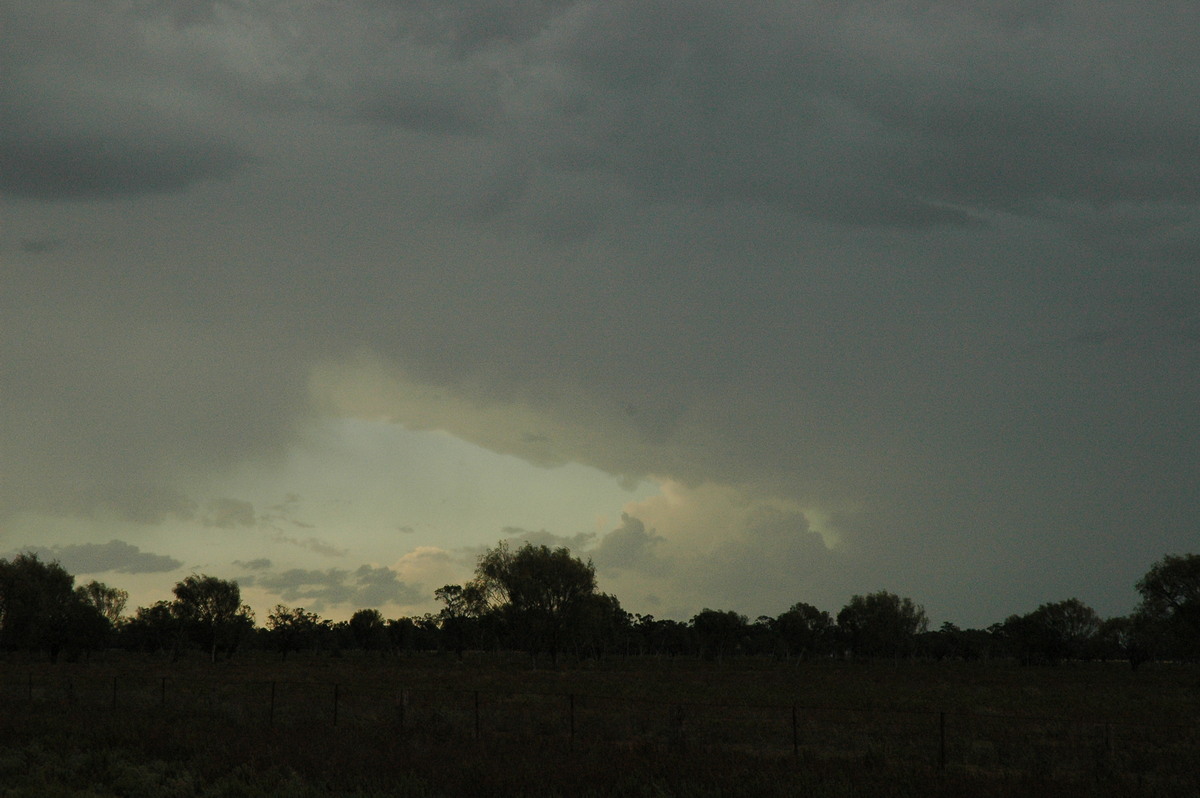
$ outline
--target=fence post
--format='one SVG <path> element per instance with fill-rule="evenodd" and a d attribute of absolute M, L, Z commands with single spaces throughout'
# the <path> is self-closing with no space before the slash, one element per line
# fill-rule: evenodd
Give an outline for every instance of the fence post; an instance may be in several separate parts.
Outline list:
<path fill-rule="evenodd" d="M 399 713 L 399 725 L 401 730 L 404 730 L 406 723 L 406 711 L 409 699 L 408 690 L 403 688 L 400 692 Z"/>
<path fill-rule="evenodd" d="M 112 683 L 111 708 L 114 713 L 117 708 L 117 677 L 118 676 L 114 675 Z"/>
<path fill-rule="evenodd" d="M 335 683 L 334 687 L 333 706 L 333 713 L 332 724 L 336 727 L 338 723 L 340 688 L 340 684 Z"/>
<path fill-rule="evenodd" d="M 33 675 L 31 671 L 28 675 L 27 688 L 27 693 L 28 699 L 31 703 L 33 700 Z"/>
<path fill-rule="evenodd" d="M 792 740 L 793 756 L 798 757 L 799 751 L 798 728 L 798 711 L 797 706 L 794 702 L 791 707 L 791 724 Z"/>
<path fill-rule="evenodd" d="M 572 692 L 568 697 L 569 723 L 569 750 L 574 751 L 575 735 L 575 697 Z"/>
<path fill-rule="evenodd" d="M 672 719 L 672 743 L 682 750 L 686 744 L 684 724 L 685 708 L 683 704 L 677 704 L 673 706 Z"/>
<path fill-rule="evenodd" d="M 270 684 L 270 695 L 268 721 L 268 726 L 273 726 L 273 722 L 275 709 L 276 695 L 276 681 L 272 680 Z"/>
<path fill-rule="evenodd" d="M 946 768 L 946 713 L 942 710 L 939 714 L 939 770 L 944 772 Z"/>
<path fill-rule="evenodd" d="M 166 682 L 166 678 L 164 675 L 160 680 L 160 707 L 165 707 Z"/>
<path fill-rule="evenodd" d="M 474 734 L 476 740 L 480 739 L 480 695 L 477 689 L 474 693 Z"/>

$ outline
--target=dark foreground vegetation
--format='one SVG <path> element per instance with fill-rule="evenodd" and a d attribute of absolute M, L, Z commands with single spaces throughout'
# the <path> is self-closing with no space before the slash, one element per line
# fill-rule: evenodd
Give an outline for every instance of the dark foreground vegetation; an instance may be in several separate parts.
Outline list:
<path fill-rule="evenodd" d="M 759 656 L 717 661 L 664 657 L 619 658 L 532 669 L 527 657 L 482 653 L 380 657 L 360 652 L 293 656 L 286 662 L 264 651 L 213 664 L 197 652 L 178 658 L 107 651 L 73 664 L 11 653 L 0 662 L 0 783 L 8 795 L 180 796 L 351 795 L 367 796 L 554 795 L 1193 796 L 1200 793 L 1200 666 L 1150 663 L 1137 672 L 1115 663 L 1065 663 L 1055 668 L 1031 668 L 1005 661 L 782 661 Z"/>
<path fill-rule="evenodd" d="M 971 660 L 1010 659 L 1029 665 L 1054 665 L 1062 661 L 1126 660 L 1135 670 L 1147 661 L 1200 661 L 1200 555 L 1169 555 L 1153 565 L 1136 586 L 1142 600 L 1130 615 L 1104 619 L 1075 597 L 1045 604 L 982 629 L 963 629 L 949 622 L 931 631 L 922 606 L 887 591 L 855 596 L 835 615 L 800 601 L 776 617 L 762 616 L 752 621 L 733 610 L 704 609 L 687 622 L 625 612 L 615 596 L 597 591 L 594 567 L 570 555 L 569 549 L 527 545 L 514 552 L 503 543 L 481 556 L 474 579 L 463 585 L 445 585 L 433 594 L 444 606 L 437 614 L 387 619 L 376 609 L 360 609 L 348 620 L 334 623 L 300 607 L 277 605 L 260 628 L 251 609 L 241 603 L 238 582 L 194 574 L 175 584 L 173 601 L 163 600 L 125 616 L 126 592 L 94 581 L 80 587 L 57 562 L 44 563 L 31 553 L 0 561 L 0 651 L 44 652 L 52 661 L 77 658 L 105 648 L 171 653 L 172 659 L 195 647 L 207 652 L 212 663 L 246 649 L 274 649 L 284 659 L 294 652 L 374 651 L 383 654 L 453 651 L 460 659 L 467 651 L 524 652 L 536 663 L 638 656 L 698 657 L 718 661 L 733 657 Z"/>
<path fill-rule="evenodd" d="M 594 569 L 562 549 L 500 545 L 480 558 L 474 580 L 437 589 L 440 613 L 390 620 L 369 608 L 338 624 L 302 609 L 278 605 L 260 628 L 233 581 L 195 574 L 176 584 L 173 597 L 124 615 L 125 592 L 96 582 L 78 586 L 61 565 L 26 554 L 0 561 L 0 790 L 6 795 L 362 795 L 562 795 L 1195 796 L 1200 790 L 1200 555 L 1166 556 L 1135 585 L 1142 600 L 1128 617 L 1103 619 L 1076 598 L 1046 604 L 983 629 L 930 628 L 921 605 L 884 591 L 854 597 L 835 616 L 805 603 L 753 621 L 733 611 L 705 609 L 686 622 L 627 613 L 615 597 L 597 591 Z"/>

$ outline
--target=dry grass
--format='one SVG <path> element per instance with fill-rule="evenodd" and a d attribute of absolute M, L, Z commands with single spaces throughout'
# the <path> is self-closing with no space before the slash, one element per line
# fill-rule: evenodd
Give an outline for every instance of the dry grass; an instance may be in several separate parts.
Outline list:
<path fill-rule="evenodd" d="M 178 662 L 112 653 L 85 663 L 51 664 L 19 659 L 0 661 L 0 781 L 12 795 L 78 794 L 84 786 L 94 795 L 673 795 L 1126 795 L 1199 795 L 1200 668 L 1150 665 L 1137 674 L 1117 665 L 1073 664 L 1043 670 L 996 663 L 781 663 L 633 660 L 531 671 L 523 659 L 469 658 L 292 657 L 286 664 L 259 653 L 215 666 L 197 659 Z"/>

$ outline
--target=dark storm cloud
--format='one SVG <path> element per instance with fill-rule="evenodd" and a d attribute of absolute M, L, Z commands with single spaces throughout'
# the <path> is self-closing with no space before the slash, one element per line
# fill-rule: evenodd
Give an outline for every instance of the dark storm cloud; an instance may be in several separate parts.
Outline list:
<path fill-rule="evenodd" d="M 5 240 L 40 240 L 48 231 L 71 230 L 57 249 L 13 251 L 0 296 L 0 513 L 102 511 L 152 522 L 196 512 L 180 482 L 242 462 L 277 462 L 312 412 L 305 394 L 312 365 L 364 353 L 409 377 L 405 423 L 434 425 L 542 463 L 582 461 L 617 474 L 718 482 L 823 508 L 842 538 L 837 556 L 820 551 L 798 516 L 730 533 L 728 596 L 753 577 L 755 552 L 780 564 L 770 579 L 809 573 L 824 591 L 867 592 L 898 571 L 911 574 L 931 612 L 964 596 L 985 617 L 1012 591 L 1036 600 L 1101 584 L 1126 586 L 1158 555 L 1193 543 L 1200 431 L 1194 422 L 1200 285 L 1193 267 L 1200 240 L 1196 9 L 1192 4 L 661 2 L 364 2 L 188 5 L 10 4 L 0 14 L 0 152 L 21 162 L 0 171 L 12 210 Z M 627 530 L 608 543 L 613 558 L 659 549 Z M 486 414 L 499 407 L 527 413 L 509 429 Z"/>
<path fill-rule="evenodd" d="M 0 194 L 46 200 L 72 200 L 179 191 L 201 180 L 228 177 L 249 163 L 249 154 L 204 119 L 154 102 L 123 85 L 133 70 L 153 70 L 132 23 L 122 26 L 119 18 L 83 4 L 52 2 L 22 9 L 8 9 L 0 35 L 0 67 L 7 77 L 0 89 Z M 146 73 L 138 78 L 147 94 L 155 93 L 155 75 Z M 92 38 L 112 35 L 108 49 Z"/>
<path fill-rule="evenodd" d="M 231 148 L 206 143 L 166 142 L 138 146 L 115 140 L 84 138 L 72 140 L 56 140 L 50 132 L 38 134 L 36 138 L 9 137 L 0 129 L 0 193 L 39 199 L 89 199 L 119 195 L 180 190 L 201 179 L 227 176 L 244 165 L 246 157 Z"/>
<path fill-rule="evenodd" d="M 25 550 L 34 552 L 46 560 L 57 560 L 70 574 L 114 572 L 129 574 L 158 573 L 176 570 L 182 566 L 182 562 L 166 555 L 160 555 L 142 551 L 137 546 L 115 539 L 105 544 L 77 544 L 44 548 L 29 548 Z"/>
<path fill-rule="evenodd" d="M 40 238 L 31 238 L 21 240 L 19 246 L 23 251 L 31 253 L 45 253 L 50 252 L 59 247 L 63 244 L 63 239 L 52 237 L 42 237 Z"/>

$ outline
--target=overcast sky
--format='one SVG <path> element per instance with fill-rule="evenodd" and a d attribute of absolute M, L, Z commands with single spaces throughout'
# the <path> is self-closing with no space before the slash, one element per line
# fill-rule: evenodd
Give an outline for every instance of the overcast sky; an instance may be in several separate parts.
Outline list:
<path fill-rule="evenodd" d="M 338 618 L 371 606 L 391 617 L 434 610 L 433 590 L 469 577 L 477 554 L 502 538 L 565 545 L 596 563 L 601 584 L 631 611 L 686 619 L 705 606 L 775 616 L 799 600 L 835 612 L 854 594 L 886 589 L 922 602 L 933 620 L 980 627 L 1074 595 L 1108 617 L 1133 609 L 1133 583 L 1163 554 L 1197 551 L 1200 502 L 1200 6 L 1190 2 L 700 2 L 525 0 L 45 0 L 0 3 L 0 556 L 33 548 L 79 575 L 130 590 L 131 608 L 161 599 L 189 572 L 237 579 L 262 620 L 278 601 Z"/>

